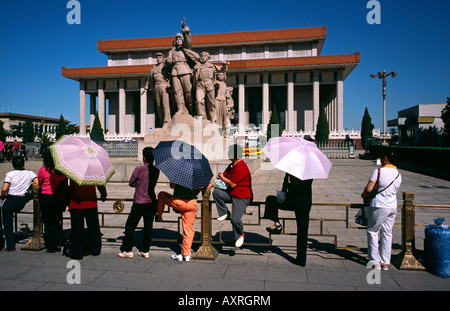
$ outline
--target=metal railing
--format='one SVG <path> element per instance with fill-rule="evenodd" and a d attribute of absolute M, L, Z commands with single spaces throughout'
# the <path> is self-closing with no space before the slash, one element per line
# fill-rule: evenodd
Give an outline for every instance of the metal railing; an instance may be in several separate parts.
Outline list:
<path fill-rule="evenodd" d="M 344 141 L 338 142 L 330 141 L 328 142 L 316 142 L 318 148 L 330 159 L 345 159 L 350 158 L 351 154 L 351 147 L 355 147 L 353 143 L 348 141 Z"/>
<path fill-rule="evenodd" d="M 414 193 L 403 192 L 403 204 L 398 206 L 401 210 L 402 252 L 393 258 L 393 263 L 397 265 L 399 269 L 414 270 L 424 270 L 423 266 L 416 258 L 413 253 L 415 249 L 415 227 L 420 225 L 415 224 L 415 212 L 416 208 L 427 208 L 450 209 L 450 205 L 413 205 Z M 211 190 L 207 190 L 203 195 L 202 200 L 197 201 L 201 206 L 201 217 L 196 217 L 201 220 L 201 240 L 193 241 L 196 243 L 201 243 L 201 247 L 196 253 L 194 258 L 203 259 L 215 259 L 218 253 L 212 245 L 227 243 L 222 238 L 222 232 L 219 232 L 219 241 L 212 241 L 212 218 L 211 207 L 213 202 L 210 198 Z M 309 236 L 313 236 L 334 237 L 335 248 L 340 248 L 337 243 L 337 235 L 329 234 L 324 234 L 324 222 L 345 222 L 346 229 L 363 229 L 366 227 L 360 226 L 354 226 L 349 222 L 351 209 L 356 209 L 364 207 L 364 204 L 344 203 L 313 203 L 312 206 L 340 206 L 346 208 L 345 219 L 339 218 L 310 218 L 310 221 L 318 221 L 320 224 L 320 229 L 318 234 L 309 234 Z M 33 250 L 38 251 L 44 248 L 43 233 L 43 227 L 40 210 L 39 202 L 38 189 L 34 189 L 33 212 L 27 214 L 33 214 L 33 238 L 23 246 L 21 250 Z M 110 198 L 106 201 L 114 201 L 113 209 L 121 212 L 99 212 L 101 228 L 123 228 L 123 226 L 115 226 L 107 225 L 105 221 L 105 216 L 110 215 L 122 215 L 126 216 L 130 213 L 122 213 L 119 207 L 123 207 L 123 202 L 132 201 L 132 199 L 114 198 Z M 261 226 L 261 207 L 265 202 L 254 201 L 249 205 L 257 208 L 257 218 L 256 222 L 246 223 L 245 226 Z M 180 216 L 175 220 L 165 220 L 164 223 L 177 223 L 177 231 L 178 235 L 177 239 L 153 239 L 154 241 L 175 242 L 179 243 L 181 235 Z M 269 233 L 268 243 L 246 243 L 246 245 L 263 246 L 273 246 L 271 235 Z M 295 220 L 295 218 L 279 218 L 283 223 L 283 228 L 285 228 L 285 222 L 289 220 Z M 17 231 L 17 219 L 18 213 L 15 216 L 15 227 Z M 294 233 L 285 233 L 283 230 L 282 234 L 287 234 L 294 235 Z M 254 215 L 251 211 L 245 215 Z M 169 212 L 168 206 L 166 212 Z"/>
<path fill-rule="evenodd" d="M 125 142 L 113 141 L 106 141 L 104 142 L 97 142 L 97 144 L 105 149 L 110 157 L 137 157 L 138 155 L 138 142 L 136 141 Z"/>

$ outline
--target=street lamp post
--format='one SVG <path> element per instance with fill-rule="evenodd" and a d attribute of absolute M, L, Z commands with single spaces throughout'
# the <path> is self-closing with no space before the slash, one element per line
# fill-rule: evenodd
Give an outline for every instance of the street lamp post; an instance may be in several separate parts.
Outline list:
<path fill-rule="evenodd" d="M 397 71 L 394 71 L 388 74 L 386 74 L 386 70 L 384 68 L 383 72 L 379 72 L 378 74 L 371 74 L 370 77 L 373 78 L 378 77 L 379 79 L 383 79 L 382 85 L 383 105 L 383 141 L 385 144 L 386 140 L 386 77 L 390 76 L 394 77 L 393 78 L 397 76 Z"/>

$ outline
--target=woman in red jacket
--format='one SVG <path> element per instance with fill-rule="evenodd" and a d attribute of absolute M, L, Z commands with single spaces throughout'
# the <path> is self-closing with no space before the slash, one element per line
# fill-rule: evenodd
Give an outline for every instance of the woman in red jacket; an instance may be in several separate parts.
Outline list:
<path fill-rule="evenodd" d="M 247 207 L 253 198 L 253 195 L 251 183 L 251 175 L 248 167 L 242 159 L 242 155 L 243 151 L 241 147 L 237 145 L 231 145 L 228 151 L 228 156 L 231 161 L 231 163 L 224 172 L 218 174 L 218 178 L 222 180 L 227 186 L 226 190 L 216 188 L 213 193 L 214 198 L 219 216 L 216 220 L 222 221 L 228 218 L 230 213 L 225 203 L 232 203 L 231 221 L 236 247 L 241 247 L 244 241 L 244 227 L 242 221 L 242 217 Z M 213 186 L 214 182 L 207 187 L 209 188 Z"/>

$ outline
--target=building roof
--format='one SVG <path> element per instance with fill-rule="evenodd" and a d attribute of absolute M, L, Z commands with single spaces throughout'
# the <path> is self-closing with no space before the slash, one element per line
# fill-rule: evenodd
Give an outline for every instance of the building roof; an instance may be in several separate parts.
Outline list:
<path fill-rule="evenodd" d="M 148 75 L 153 65 L 129 65 L 127 66 L 116 66 L 96 67 L 74 68 L 70 68 L 62 67 L 62 75 L 67 78 L 78 80 L 84 78 L 116 77 L 130 77 L 137 76 Z"/>
<path fill-rule="evenodd" d="M 272 71 L 276 70 L 297 69 L 327 68 L 344 67 L 352 67 L 350 71 L 353 70 L 360 61 L 360 53 L 357 52 L 353 54 L 342 55 L 320 56 L 302 57 L 282 58 L 260 59 L 241 60 L 231 61 L 228 67 L 228 72 L 245 71 L 255 71 L 268 70 Z"/>
<path fill-rule="evenodd" d="M 295 42 L 312 41 L 316 40 L 318 43 L 317 50 L 319 55 L 326 36 L 326 26 L 320 27 L 299 28 L 289 29 L 252 31 L 212 34 L 192 34 L 193 47 L 208 47 L 246 45 L 253 45 L 269 43 L 278 43 Z M 97 46 L 98 50 L 103 53 L 134 51 L 165 50 L 172 47 L 174 36 L 162 37 L 147 38 L 97 41 Z"/>
<path fill-rule="evenodd" d="M 344 70 L 344 78 L 355 68 L 360 61 L 360 52 L 351 54 L 341 55 L 303 57 L 281 58 L 261 59 L 241 60 L 229 61 L 228 72 L 271 71 L 294 69 L 331 68 L 342 67 Z M 77 68 L 70 68 L 62 67 L 62 75 L 67 78 L 77 80 L 88 78 L 128 77 L 148 75 L 153 65 L 131 65 L 129 66 L 115 66 L 99 67 Z"/>
<path fill-rule="evenodd" d="M 13 119 L 25 119 L 23 120 L 29 119 L 40 122 L 43 121 L 58 123 L 60 119 L 58 118 L 52 118 L 39 116 L 29 115 L 14 113 L 4 112 L 6 113 L 0 113 L 0 118 L 6 119 L 4 118 Z M 65 121 L 66 123 L 70 123 L 70 121 L 66 120 Z"/>

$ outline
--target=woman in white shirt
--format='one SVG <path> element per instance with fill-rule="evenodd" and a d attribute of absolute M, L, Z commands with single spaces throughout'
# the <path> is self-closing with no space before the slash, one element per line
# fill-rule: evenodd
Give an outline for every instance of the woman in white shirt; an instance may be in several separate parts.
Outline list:
<path fill-rule="evenodd" d="M 396 167 L 391 162 L 394 155 L 390 152 L 386 152 L 379 158 L 383 167 L 374 170 L 369 181 L 361 195 L 366 203 L 368 201 L 367 197 L 374 187 L 378 179 L 378 185 L 376 197 L 369 201 L 369 206 L 367 210 L 367 227 L 368 249 L 368 257 L 370 261 L 377 270 L 387 270 L 390 263 L 392 244 L 392 229 L 395 221 L 397 210 L 397 192 L 401 184 L 402 180 L 401 176 Z M 380 234 L 380 242 L 377 241 Z"/>
<path fill-rule="evenodd" d="M 6 174 L 4 183 L 1 192 L 1 198 L 3 202 L 1 206 L 1 211 L 0 218 L 2 226 L 0 229 L 0 250 L 15 251 L 15 239 L 13 229 L 13 214 L 21 211 L 26 204 L 25 193 L 32 184 L 35 187 L 39 187 L 37 176 L 34 172 L 30 171 L 24 169 L 24 164 L 25 162 L 23 157 L 13 157 L 12 162 L 14 170 Z"/>

